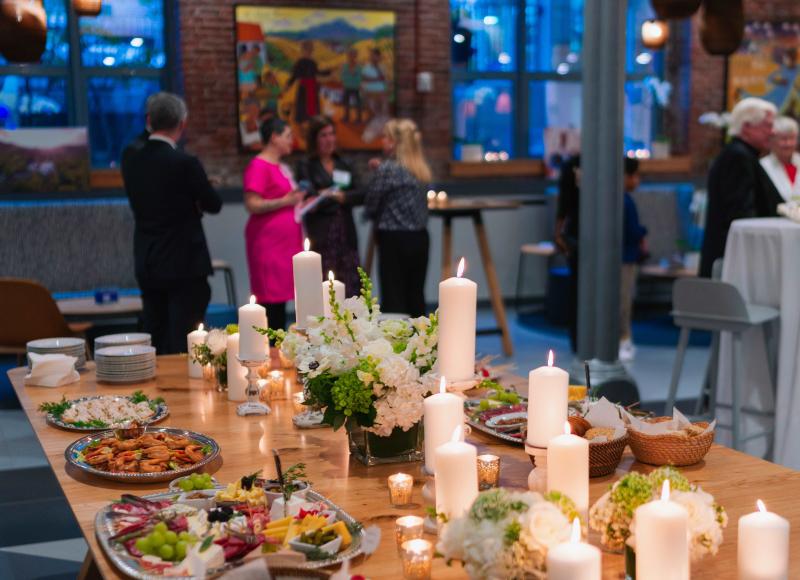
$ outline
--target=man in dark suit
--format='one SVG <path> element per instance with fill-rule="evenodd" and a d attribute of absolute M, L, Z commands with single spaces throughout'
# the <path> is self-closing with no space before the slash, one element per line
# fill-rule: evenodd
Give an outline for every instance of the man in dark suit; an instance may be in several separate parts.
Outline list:
<path fill-rule="evenodd" d="M 198 158 L 175 149 L 185 129 L 187 116 L 186 105 L 180 97 L 169 93 L 158 93 L 147 100 L 147 120 L 150 133 L 148 140 L 139 150 L 130 152 L 123 161 L 122 172 L 126 190 L 135 219 L 134 250 L 136 277 L 142 292 L 144 329 L 152 335 L 153 343 L 159 354 L 184 352 L 186 348 L 186 334 L 202 322 L 210 297 L 210 289 L 207 278 L 212 272 L 211 261 L 201 221 L 204 212 L 218 213 L 222 205 L 221 199 L 210 183 Z"/>
<path fill-rule="evenodd" d="M 733 137 L 712 164 L 708 179 L 708 203 L 705 233 L 701 255 L 700 276 L 711 277 L 713 262 L 724 255 L 726 240 L 732 222 L 736 219 L 775 216 L 780 197 L 759 162 L 760 155 L 768 151 L 773 130 L 773 124 L 777 111 L 774 105 L 762 99 L 746 98 L 739 102 L 732 111 L 728 133 Z"/>

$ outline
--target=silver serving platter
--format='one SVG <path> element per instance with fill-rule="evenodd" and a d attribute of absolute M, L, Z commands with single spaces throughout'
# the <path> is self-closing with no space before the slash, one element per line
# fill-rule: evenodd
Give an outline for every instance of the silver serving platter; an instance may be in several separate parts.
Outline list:
<path fill-rule="evenodd" d="M 48 412 L 45 416 L 46 422 L 52 426 L 67 430 L 82 432 L 96 432 L 116 428 L 114 427 L 77 427 L 69 423 L 65 422 Z M 145 420 L 140 422 L 141 424 L 148 425 L 161 421 L 169 415 L 169 407 L 163 402 L 158 404 L 155 410 L 155 414 Z M 129 400 L 129 397 L 112 395 L 99 395 L 97 396 L 88 396 L 66 401 L 73 405 L 90 400 L 110 398 L 111 399 L 120 399 Z"/>
<path fill-rule="evenodd" d="M 139 580 L 161 580 L 167 576 L 148 573 L 141 568 L 137 559 L 128 554 L 124 547 L 120 543 L 110 541 L 113 532 L 110 506 L 106 506 L 97 513 L 95 520 L 95 531 L 98 542 L 104 552 L 118 570 L 127 576 Z M 359 527 L 352 535 L 352 542 L 350 546 L 329 559 L 318 561 L 308 561 L 295 566 L 299 568 L 310 569 L 318 569 L 339 564 L 347 560 L 354 558 L 362 553 L 363 530 Z M 308 489 L 305 499 L 310 502 L 323 502 L 330 510 L 335 511 L 338 519 L 343 521 L 351 528 L 359 523 L 353 517 L 332 501 L 315 491 Z M 216 577 L 225 572 L 251 560 L 253 556 L 249 556 L 245 562 L 241 560 L 229 563 L 223 567 L 208 571 L 206 578 Z M 147 499 L 154 500 L 174 500 L 179 494 L 171 492 L 142 496 Z M 178 578 L 197 578 L 188 576 Z"/>
<path fill-rule="evenodd" d="M 164 433 L 189 438 L 204 446 L 210 446 L 211 450 L 201 461 L 185 468 L 157 473 L 142 473 L 110 472 L 98 469 L 78 460 L 76 456 L 95 441 L 114 436 L 116 430 L 110 430 L 85 436 L 71 444 L 65 451 L 65 458 L 68 464 L 86 473 L 105 479 L 128 483 L 153 483 L 167 481 L 189 474 L 200 469 L 215 459 L 220 454 L 220 447 L 214 440 L 204 435 L 190 431 L 172 428 L 156 428 L 148 427 L 146 433 Z"/>
<path fill-rule="evenodd" d="M 473 419 L 472 415 L 468 412 L 476 410 L 480 400 L 468 400 L 465 404 L 467 408 L 466 422 L 473 428 L 501 440 L 512 443 L 518 446 L 524 446 L 524 439 L 513 437 L 501 431 L 499 431 L 488 426 L 483 422 Z M 527 399 L 522 397 L 519 404 L 527 403 Z"/>

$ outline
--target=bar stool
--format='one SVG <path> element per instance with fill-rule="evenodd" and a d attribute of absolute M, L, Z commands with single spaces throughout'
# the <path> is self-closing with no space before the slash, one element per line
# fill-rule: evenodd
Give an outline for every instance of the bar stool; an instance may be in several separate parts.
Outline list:
<path fill-rule="evenodd" d="M 236 296 L 234 279 L 232 267 L 226 261 L 219 259 L 212 259 L 212 268 L 214 272 L 221 271 L 224 277 L 227 299 L 228 306 L 236 306 Z"/>
<path fill-rule="evenodd" d="M 772 429 L 744 436 L 740 434 L 742 413 L 774 417 L 774 413 L 741 406 L 743 369 L 742 334 L 755 327 L 763 327 L 768 353 L 770 349 L 770 323 L 780 318 L 780 312 L 772 307 L 746 304 L 738 289 L 730 283 L 711 279 L 678 279 L 673 288 L 673 322 L 681 329 L 665 412 L 670 415 L 674 406 L 680 377 L 691 330 L 713 331 L 712 350 L 709 372 L 709 416 L 715 418 L 717 404 L 716 399 L 717 390 L 716 371 L 713 366 L 719 346 L 719 332 L 730 332 L 733 340 L 733 369 L 731 405 L 732 417 L 731 425 L 718 425 L 732 430 L 733 447 L 738 450 L 748 440 L 760 437 L 768 437 L 769 445 L 768 456 L 772 452 Z M 772 380 L 773 390 L 776 383 Z"/>
<path fill-rule="evenodd" d="M 530 256 L 544 257 L 549 261 L 556 253 L 555 245 L 549 241 L 542 241 L 538 243 L 531 243 L 523 244 L 520 248 L 516 289 L 515 294 L 515 308 L 518 314 L 521 299 L 522 285 L 524 277 L 524 267 L 526 262 L 526 258 Z"/>

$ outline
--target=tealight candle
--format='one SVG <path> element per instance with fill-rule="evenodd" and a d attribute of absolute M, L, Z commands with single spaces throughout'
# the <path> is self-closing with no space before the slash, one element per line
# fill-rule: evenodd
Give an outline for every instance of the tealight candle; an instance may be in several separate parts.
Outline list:
<path fill-rule="evenodd" d="M 196 330 L 190 332 L 187 336 L 188 368 L 188 375 L 192 378 L 204 378 L 203 367 L 200 363 L 193 361 L 194 350 L 194 346 L 204 344 L 208 333 L 204 328 L 203 324 L 201 323 Z"/>
<path fill-rule="evenodd" d="M 322 283 L 324 317 L 330 317 L 332 313 L 330 302 L 330 294 L 331 284 L 333 287 L 335 300 L 339 305 L 340 311 L 345 298 L 345 284 L 335 279 L 333 271 L 329 271 L 328 276 L 328 280 Z"/>
<path fill-rule="evenodd" d="M 410 504 L 412 495 L 413 485 L 413 476 L 403 473 L 399 473 L 389 476 L 388 481 L 390 496 L 390 503 L 394 506 L 402 506 Z"/>
<path fill-rule="evenodd" d="M 553 366 L 554 358 L 553 351 L 549 350 L 548 364 L 531 371 L 529 375 L 529 389 L 527 441 L 529 445 L 539 448 L 547 448 L 548 443 L 552 438 L 561 435 L 564 423 L 567 419 L 569 374 L 563 370 Z"/>
<path fill-rule="evenodd" d="M 290 369 L 294 367 L 292 360 L 286 356 L 283 352 L 279 350 L 278 353 L 279 358 L 282 368 L 286 369 Z"/>
<path fill-rule="evenodd" d="M 321 255 L 316 252 L 310 251 L 310 242 L 307 238 L 304 242 L 304 251 L 298 253 L 293 256 L 293 271 L 295 298 L 296 321 L 298 328 L 305 329 L 308 316 L 316 317 L 324 315 L 324 304 L 322 290 L 322 266 Z"/>
<path fill-rule="evenodd" d="M 484 490 L 499 486 L 500 464 L 500 457 L 490 454 L 482 454 L 477 457 L 477 465 L 479 489 Z"/>
<path fill-rule="evenodd" d="M 587 514 L 589 506 L 589 442 L 584 438 L 572 435 L 569 422 L 564 422 L 564 433 L 550 440 L 547 446 L 547 492 L 559 491 L 573 500 L 579 513 Z"/>
<path fill-rule="evenodd" d="M 403 543 L 407 541 L 421 538 L 424 530 L 423 528 L 424 522 L 423 518 L 412 515 L 397 518 L 395 522 L 395 533 L 397 546 L 399 550 Z"/>
<path fill-rule="evenodd" d="M 438 356 L 439 374 L 446 377 L 454 383 L 472 379 L 475 374 L 476 322 L 477 284 L 463 276 L 466 261 L 461 257 L 456 275 L 439 283 L 439 329 Z"/>
<path fill-rule="evenodd" d="M 547 555 L 547 580 L 601 580 L 602 575 L 601 554 L 598 548 L 581 542 L 581 526 L 579 518 L 573 520 L 572 534 L 570 542 L 560 544 L 549 549 Z"/>
<path fill-rule="evenodd" d="M 645 580 L 655 579 L 672 580 L 688 580 L 690 576 L 690 569 L 688 535 L 688 513 L 684 507 L 669 500 L 670 488 L 668 479 L 663 482 L 661 499 L 644 504 L 635 510 L 636 548 L 636 577 Z"/>
<path fill-rule="evenodd" d="M 740 580 L 788 580 L 790 523 L 786 519 L 774 513 L 767 511 L 763 502 L 759 499 L 757 503 L 758 511 L 742 516 L 738 523 L 738 567 Z"/>
<path fill-rule="evenodd" d="M 403 577 L 407 580 L 428 580 L 431 576 L 433 549 L 431 542 L 423 539 L 412 539 L 401 544 L 401 554 L 403 566 Z"/>
<path fill-rule="evenodd" d="M 293 397 L 293 401 L 294 411 L 297 413 L 301 413 L 306 411 L 307 409 L 306 405 L 304 405 L 305 398 L 305 394 L 301 391 L 301 392 L 294 393 Z"/>
<path fill-rule="evenodd" d="M 287 398 L 286 396 L 284 376 L 282 371 L 278 370 L 268 372 L 267 379 L 269 395 L 272 400 L 282 400 Z"/>
<path fill-rule="evenodd" d="M 238 322 L 240 338 L 239 341 L 239 355 L 242 360 L 246 360 L 263 361 L 266 357 L 268 350 L 268 340 L 266 336 L 262 335 L 255 330 L 255 327 L 266 328 L 268 324 L 265 308 L 257 303 L 255 296 L 251 295 L 249 303 L 239 308 L 238 315 Z"/>

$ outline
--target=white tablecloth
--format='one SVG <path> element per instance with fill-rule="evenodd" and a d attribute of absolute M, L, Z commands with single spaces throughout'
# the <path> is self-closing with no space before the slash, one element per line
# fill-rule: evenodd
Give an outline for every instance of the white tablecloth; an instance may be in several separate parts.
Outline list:
<path fill-rule="evenodd" d="M 783 218 L 742 219 L 734 222 L 728 235 L 722 276 L 723 280 L 734 284 L 748 303 L 771 306 L 781 311 L 778 335 L 778 357 L 776 401 L 773 401 L 773 390 L 761 329 L 754 329 L 744 335 L 743 346 L 744 357 L 743 404 L 764 410 L 776 408 L 774 448 L 774 461 L 794 469 L 800 469 L 800 346 L 800 225 Z M 720 345 L 718 384 L 718 401 L 722 404 L 730 402 L 732 370 L 732 337 L 723 335 Z M 743 423 L 742 436 L 770 426 L 772 420 L 750 416 Z M 762 438 L 747 442 L 744 450 L 757 455 L 764 454 L 767 442 Z M 719 431 L 718 441 L 730 445 L 730 431 Z M 717 413 L 723 423 L 730 423 L 730 412 L 723 408 Z"/>

